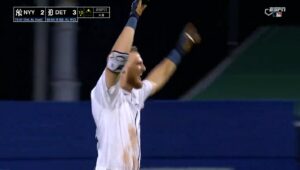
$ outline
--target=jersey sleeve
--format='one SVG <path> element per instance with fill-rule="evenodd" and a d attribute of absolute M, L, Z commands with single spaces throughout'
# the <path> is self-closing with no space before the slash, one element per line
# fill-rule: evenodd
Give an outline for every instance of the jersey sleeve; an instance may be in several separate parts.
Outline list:
<path fill-rule="evenodd" d="M 91 92 L 91 97 L 92 101 L 96 101 L 99 104 L 105 107 L 112 106 L 112 105 L 115 100 L 119 90 L 119 85 L 118 83 L 115 85 L 109 88 L 107 87 L 105 79 L 105 70 L 100 77 L 96 85 Z"/>
<path fill-rule="evenodd" d="M 148 80 L 144 80 L 143 82 L 143 86 L 139 91 L 139 101 L 141 105 L 140 104 L 140 108 L 141 110 L 144 106 L 144 103 L 146 100 L 150 95 L 153 88 L 153 87 L 152 83 Z"/>

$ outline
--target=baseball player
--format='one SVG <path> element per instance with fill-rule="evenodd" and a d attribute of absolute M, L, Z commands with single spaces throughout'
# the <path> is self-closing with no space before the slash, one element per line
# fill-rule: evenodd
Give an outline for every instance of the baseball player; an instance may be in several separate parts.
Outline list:
<path fill-rule="evenodd" d="M 186 25 L 179 37 L 177 45 L 149 74 L 144 81 L 141 77 L 146 69 L 141 56 L 136 47 L 132 46 L 136 27 L 139 19 L 147 5 L 142 4 L 141 0 L 135 0 L 131 6 L 131 10 L 129 19 L 114 45 L 110 53 L 107 58 L 107 64 L 95 87 L 91 91 L 92 112 L 96 125 L 96 132 L 98 155 L 96 166 L 96 170 L 139 170 L 141 157 L 140 138 L 140 112 L 144 105 L 145 100 L 150 96 L 154 94 L 163 87 L 175 71 L 182 58 L 190 51 L 193 45 L 200 42 L 200 37 L 195 27 L 190 23 Z"/>

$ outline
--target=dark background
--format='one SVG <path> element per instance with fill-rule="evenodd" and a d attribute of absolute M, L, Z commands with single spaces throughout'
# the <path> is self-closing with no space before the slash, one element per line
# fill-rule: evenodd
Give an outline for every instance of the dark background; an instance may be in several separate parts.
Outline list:
<path fill-rule="evenodd" d="M 173 48 L 180 32 L 186 22 L 193 22 L 198 28 L 203 40 L 201 45 L 197 47 L 187 56 L 183 60 L 176 73 L 162 91 L 153 97 L 157 99 L 176 99 L 182 95 L 219 63 L 230 54 L 231 50 L 239 46 L 258 26 L 273 25 L 299 25 L 299 15 L 297 12 L 296 1 L 268 0 L 260 1 L 222 0 L 200 1 L 187 0 L 183 1 L 167 1 L 151 0 L 149 7 L 145 10 L 144 14 L 141 18 L 138 25 L 134 44 L 137 45 L 147 68 L 147 73 Z M 35 6 L 35 2 L 31 0 L 19 0 L 15 1 L 3 1 L 1 10 L 3 10 L 1 17 L 1 41 L 2 39 L 0 62 L 0 100 L 32 100 L 33 84 L 33 39 L 34 23 L 13 23 L 13 15 L 12 10 L 13 6 Z M 111 6 L 111 19 L 87 20 L 82 20 L 73 24 L 78 24 L 78 44 L 77 51 L 78 77 L 81 84 L 81 100 L 89 100 L 89 93 L 99 77 L 105 66 L 106 57 L 128 18 L 131 1 L 127 0 L 109 0 L 101 1 L 81 0 L 77 5 L 86 6 Z M 275 18 L 264 16 L 264 9 L 271 6 L 285 6 L 287 10 L 284 14 L 282 18 Z M 235 40 L 237 44 L 231 46 L 228 42 L 231 40 Z M 49 33 L 51 42 L 51 30 L 54 24 L 50 23 L 50 29 Z M 236 2 L 238 6 L 232 9 L 231 3 Z M 49 5 L 55 5 L 55 1 L 50 1 Z"/>

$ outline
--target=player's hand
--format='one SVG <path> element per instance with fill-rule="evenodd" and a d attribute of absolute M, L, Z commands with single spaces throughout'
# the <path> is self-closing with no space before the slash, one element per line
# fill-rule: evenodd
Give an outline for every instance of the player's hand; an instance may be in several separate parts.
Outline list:
<path fill-rule="evenodd" d="M 133 16 L 138 18 L 140 17 L 147 6 L 147 5 L 142 3 L 142 0 L 134 0 L 131 5 L 131 9 L 130 16 Z"/>
<path fill-rule="evenodd" d="M 192 48 L 195 44 L 199 44 L 201 42 L 201 38 L 200 35 L 197 30 L 195 26 L 191 23 L 187 23 L 184 28 L 181 34 L 180 35 L 179 40 L 178 40 L 176 48 L 181 55 L 184 55 L 190 52 Z"/>

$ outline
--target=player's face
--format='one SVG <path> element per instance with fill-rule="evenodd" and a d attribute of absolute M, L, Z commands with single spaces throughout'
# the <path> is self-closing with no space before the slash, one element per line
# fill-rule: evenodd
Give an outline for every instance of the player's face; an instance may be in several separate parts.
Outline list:
<path fill-rule="evenodd" d="M 129 57 L 127 79 L 127 83 L 129 83 L 133 88 L 138 89 L 142 87 L 142 75 L 146 69 L 145 64 L 144 66 L 143 61 L 139 53 L 137 52 L 130 52 Z"/>

